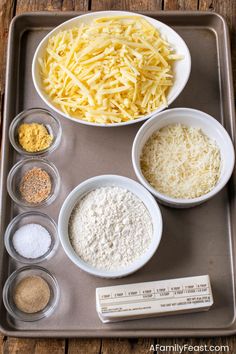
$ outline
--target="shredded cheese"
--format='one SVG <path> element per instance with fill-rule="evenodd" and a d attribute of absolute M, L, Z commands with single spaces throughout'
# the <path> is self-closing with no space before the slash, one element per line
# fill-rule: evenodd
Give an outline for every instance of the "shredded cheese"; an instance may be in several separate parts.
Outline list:
<path fill-rule="evenodd" d="M 186 126 L 179 124 L 173 124 L 165 127 L 155 132 L 147 141 L 142 151 L 140 162 L 143 175 L 152 186 L 161 193 L 174 198 L 178 198 L 189 199 L 199 197 L 211 191 L 218 182 L 220 175 L 221 162 L 220 151 L 216 143 L 204 134 L 200 129 Z"/>
<path fill-rule="evenodd" d="M 88 24 L 62 31 L 49 38 L 44 55 L 39 60 L 42 87 L 53 104 L 69 116 L 87 121 L 106 124 L 131 120 L 152 112 L 162 105 L 167 105 L 167 96 L 169 88 L 173 85 L 174 77 L 172 67 L 173 61 L 183 58 L 170 47 L 169 43 L 163 40 L 158 30 L 140 16 L 113 16 L 115 17 L 99 18 Z"/>

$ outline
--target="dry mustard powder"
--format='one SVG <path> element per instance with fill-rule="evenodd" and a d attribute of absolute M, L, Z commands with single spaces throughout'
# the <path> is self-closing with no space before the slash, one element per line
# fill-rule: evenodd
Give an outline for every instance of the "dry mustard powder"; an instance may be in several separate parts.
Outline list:
<path fill-rule="evenodd" d="M 53 138 L 53 136 L 51 135 L 43 124 L 35 123 L 24 123 L 19 126 L 18 131 L 18 137 L 19 143 L 24 150 L 28 152 L 37 152 L 42 151 L 46 149 L 51 145 Z"/>

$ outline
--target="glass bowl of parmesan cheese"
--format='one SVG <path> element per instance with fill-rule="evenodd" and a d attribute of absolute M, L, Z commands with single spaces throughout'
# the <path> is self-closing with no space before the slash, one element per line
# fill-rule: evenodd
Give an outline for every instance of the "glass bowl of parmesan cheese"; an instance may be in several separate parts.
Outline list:
<path fill-rule="evenodd" d="M 233 145 L 229 135 L 223 126 L 216 119 L 209 115 L 198 110 L 187 108 L 173 108 L 165 111 L 156 115 L 143 125 L 138 132 L 133 142 L 132 155 L 133 168 L 139 181 L 157 198 L 159 202 L 165 205 L 177 208 L 184 208 L 196 206 L 208 200 L 221 191 L 228 181 L 233 171 L 235 158 Z"/>

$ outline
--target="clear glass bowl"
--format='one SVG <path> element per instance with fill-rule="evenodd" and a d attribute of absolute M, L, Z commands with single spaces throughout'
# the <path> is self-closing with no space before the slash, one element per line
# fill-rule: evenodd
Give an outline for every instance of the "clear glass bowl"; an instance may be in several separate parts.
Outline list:
<path fill-rule="evenodd" d="M 47 215 L 37 211 L 33 212 L 26 212 L 16 216 L 9 224 L 6 230 L 4 237 L 5 246 L 10 256 L 17 261 L 28 264 L 38 263 L 50 258 L 54 255 L 57 249 L 59 242 L 57 231 L 57 226 L 53 219 L 52 219 Z M 13 237 L 16 231 L 21 227 L 28 224 L 39 224 L 47 230 L 51 237 L 51 244 L 47 252 L 41 256 L 36 258 L 27 258 L 22 256 L 18 253 L 14 247 L 13 242 Z"/>
<path fill-rule="evenodd" d="M 27 266 L 19 269 L 15 271 L 10 275 L 5 284 L 3 290 L 3 301 L 6 308 L 8 312 L 14 319 L 19 320 L 30 322 L 36 321 L 41 319 L 45 317 L 49 317 L 52 313 L 56 307 L 58 303 L 60 294 L 59 287 L 56 278 L 47 270 L 41 267 L 37 266 Z M 46 281 L 50 289 L 50 298 L 48 303 L 44 309 L 35 313 L 26 313 L 18 309 L 14 302 L 14 293 L 16 285 L 23 279 L 30 276 L 38 276 L 42 278 Z"/>
<path fill-rule="evenodd" d="M 61 140 L 62 132 L 61 125 L 58 119 L 49 111 L 45 109 L 41 108 L 32 108 L 23 111 L 16 116 L 13 120 L 9 128 L 9 138 L 12 145 L 17 152 L 24 155 L 29 156 L 44 156 L 50 153 L 56 149 L 59 145 Z M 26 152 L 20 144 L 18 138 L 18 130 L 19 126 L 24 123 L 38 123 L 44 125 L 48 131 L 53 137 L 53 139 L 49 147 L 41 151 L 35 152 Z"/>
<path fill-rule="evenodd" d="M 17 203 L 19 206 L 24 207 L 37 208 L 49 205 L 55 200 L 59 192 L 60 184 L 60 176 L 57 169 L 54 164 L 45 159 L 39 158 L 27 158 L 29 159 L 24 159 L 15 164 L 10 171 L 8 175 L 7 182 L 7 189 L 10 196 L 16 204 Z M 20 192 L 19 187 L 22 179 L 26 172 L 35 167 L 36 168 L 40 168 L 48 173 L 50 177 L 51 181 L 51 191 L 48 197 L 44 200 L 38 203 L 30 203 L 23 199 Z"/>

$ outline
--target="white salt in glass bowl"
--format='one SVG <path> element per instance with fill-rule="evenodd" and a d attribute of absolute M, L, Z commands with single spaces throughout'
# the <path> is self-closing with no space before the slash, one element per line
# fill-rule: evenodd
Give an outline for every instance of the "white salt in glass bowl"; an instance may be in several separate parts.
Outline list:
<path fill-rule="evenodd" d="M 33 264 L 41 262 L 50 259 L 55 253 L 59 244 L 59 240 L 57 230 L 57 226 L 54 220 L 47 215 L 43 213 L 36 211 L 30 211 L 18 215 L 10 222 L 5 232 L 4 239 L 5 246 L 7 251 L 12 258 L 19 262 L 27 264 Z M 19 254 L 15 248 L 13 244 L 13 237 L 16 231 L 23 226 L 27 225 L 30 224 L 36 224 L 40 225 L 46 229 L 50 235 L 51 239 L 51 243 L 49 249 L 44 254 L 39 257 L 35 258 L 27 258 Z M 36 237 L 38 235 L 31 235 Z"/>
<path fill-rule="evenodd" d="M 167 110 L 156 115 L 144 124 L 139 130 L 134 140 L 132 150 L 132 161 L 134 170 L 138 179 L 162 204 L 178 208 L 184 208 L 196 206 L 208 200 L 221 191 L 228 181 L 233 171 L 235 158 L 234 148 L 228 133 L 222 125 L 213 117 L 201 111 L 188 108 L 176 108 Z M 221 171 L 219 181 L 211 191 L 199 197 L 190 199 L 180 199 L 170 197 L 159 192 L 149 184 L 149 183 L 143 175 L 140 165 L 140 158 L 144 145 L 152 134 L 156 131 L 170 124 L 181 124 L 201 129 L 209 138 L 216 142 L 220 150 L 221 158 Z"/>
<path fill-rule="evenodd" d="M 68 196 L 64 202 L 60 211 L 58 223 L 58 229 L 60 241 L 65 252 L 70 259 L 76 266 L 89 273 L 99 277 L 108 278 L 114 278 L 123 277 L 135 272 L 142 267 L 149 261 L 156 251 L 160 242 L 162 234 L 162 216 L 158 205 L 153 197 L 145 188 L 135 181 L 126 177 L 115 175 L 101 175 L 88 179 L 77 186 Z M 129 266 L 112 271 L 99 269 L 92 266 L 82 260 L 76 253 L 71 244 L 68 231 L 69 219 L 74 208 L 83 197 L 89 192 L 93 190 L 105 186 L 118 186 L 131 192 L 141 200 L 146 207 L 150 215 L 153 227 L 153 235 L 152 240 L 148 249 L 140 258 L 131 264 Z"/>
<path fill-rule="evenodd" d="M 83 23 L 88 24 L 96 18 L 119 16 L 139 16 L 144 18 L 160 31 L 161 35 L 169 42 L 177 54 L 183 55 L 183 59 L 176 61 L 173 65 L 173 70 L 175 77 L 173 86 L 170 89 L 167 95 L 167 103 L 169 105 L 177 98 L 184 88 L 189 78 L 191 67 L 191 58 L 189 50 L 183 39 L 170 27 L 165 24 L 150 17 L 131 12 L 121 11 L 103 11 L 99 12 L 93 12 L 78 16 L 61 24 L 47 34 L 39 44 L 34 55 L 32 66 L 32 76 L 34 85 L 37 92 L 46 105 L 62 116 L 66 118 L 82 124 L 103 127 L 116 127 L 140 122 L 147 119 L 166 108 L 165 104 L 161 106 L 158 109 L 137 119 L 131 120 L 127 122 L 105 124 L 93 123 L 78 119 L 66 114 L 61 110 L 50 100 L 49 96 L 45 93 L 41 84 L 40 73 L 40 67 L 38 59 L 43 56 L 49 37 L 54 35 L 63 30 L 70 29 Z"/>

